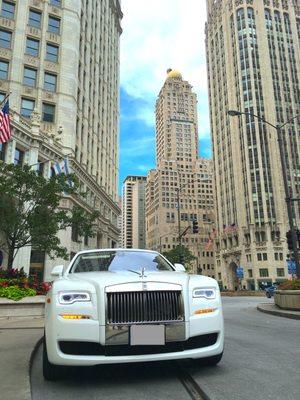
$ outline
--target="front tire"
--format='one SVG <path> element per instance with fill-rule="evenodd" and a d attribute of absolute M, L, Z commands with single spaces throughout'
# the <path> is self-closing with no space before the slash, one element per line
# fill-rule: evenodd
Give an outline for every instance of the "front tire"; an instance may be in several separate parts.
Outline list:
<path fill-rule="evenodd" d="M 267 298 L 271 298 L 272 297 L 270 293 L 267 292 L 266 295 Z"/>
<path fill-rule="evenodd" d="M 202 366 L 214 366 L 218 364 L 221 360 L 223 355 L 223 352 L 219 354 L 214 356 L 203 358 L 197 360 L 199 365 Z"/>
<path fill-rule="evenodd" d="M 47 350 L 45 337 L 44 336 L 43 345 L 43 376 L 45 380 L 50 381 L 55 381 L 61 378 L 62 376 L 62 368 L 49 362 Z"/>

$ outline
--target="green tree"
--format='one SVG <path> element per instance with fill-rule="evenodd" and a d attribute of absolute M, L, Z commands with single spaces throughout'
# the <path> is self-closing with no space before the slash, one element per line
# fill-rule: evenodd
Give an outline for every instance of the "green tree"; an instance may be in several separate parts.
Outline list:
<path fill-rule="evenodd" d="M 0 163 L 0 236 L 4 240 L 0 244 L 8 251 L 8 269 L 12 268 L 14 259 L 20 248 L 30 246 L 37 250 L 43 251 L 53 258 L 59 257 L 67 260 L 67 249 L 62 246 L 57 236 L 58 230 L 64 230 L 68 227 L 75 226 L 79 235 L 93 237 L 95 234 L 93 224 L 100 214 L 96 211 L 88 212 L 75 204 L 71 210 L 62 209 L 59 205 L 64 193 L 78 199 L 78 195 L 85 196 L 79 190 L 79 182 L 73 174 L 67 175 L 62 174 L 46 179 L 28 166 L 16 166 L 12 164 Z"/>
<path fill-rule="evenodd" d="M 191 262 L 197 258 L 190 252 L 190 251 L 187 247 L 183 246 L 176 246 L 175 248 L 167 252 L 164 252 L 163 255 L 172 263 L 182 263 L 185 267 L 187 270 L 191 269 Z"/>

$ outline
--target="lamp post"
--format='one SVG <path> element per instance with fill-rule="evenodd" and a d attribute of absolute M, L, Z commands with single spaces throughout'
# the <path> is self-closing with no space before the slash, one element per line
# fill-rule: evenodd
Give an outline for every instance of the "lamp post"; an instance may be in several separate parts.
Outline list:
<path fill-rule="evenodd" d="M 188 181 L 182 185 L 180 185 L 175 189 L 177 193 L 177 206 L 178 224 L 178 234 L 179 252 L 179 256 L 181 264 L 183 262 L 182 257 L 183 259 L 182 252 L 182 236 L 181 232 L 180 213 L 180 196 L 179 194 L 182 189 L 189 183 L 191 183 Z"/>
<path fill-rule="evenodd" d="M 159 237 L 159 251 L 161 254 L 162 250 L 162 238 L 168 236 L 169 236 L 173 233 L 170 232 L 168 233 L 163 235 Z"/>
<path fill-rule="evenodd" d="M 282 125 L 277 124 L 275 125 L 267 121 L 263 118 L 259 116 L 252 113 L 247 112 L 243 112 L 235 110 L 230 110 L 227 112 L 229 116 L 237 116 L 246 115 L 254 117 L 266 124 L 270 126 L 276 130 L 280 153 L 281 164 L 283 179 L 285 194 L 285 198 L 287 209 L 289 224 L 292 240 L 294 260 L 295 260 L 297 277 L 300 278 L 300 261 L 298 248 L 297 243 L 297 238 L 293 220 L 293 214 L 291 205 L 292 201 L 299 200 L 299 199 L 292 199 L 289 192 L 287 173 L 285 158 L 282 128 L 294 120 L 300 118 L 300 114 L 297 115 L 291 118 Z"/>

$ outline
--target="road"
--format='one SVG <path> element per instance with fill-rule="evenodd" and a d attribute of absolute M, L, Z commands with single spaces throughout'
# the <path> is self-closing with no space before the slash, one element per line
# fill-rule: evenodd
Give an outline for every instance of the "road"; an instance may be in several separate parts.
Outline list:
<path fill-rule="evenodd" d="M 226 335 L 226 341 L 224 357 L 218 366 L 209 368 L 199 367 L 195 361 L 186 361 L 179 364 L 175 362 L 110 366 L 72 369 L 66 378 L 61 381 L 53 383 L 44 381 L 42 377 L 41 348 L 37 353 L 33 362 L 31 382 L 33 400 L 86 400 L 133 400 L 160 400 L 164 399 L 181 400 L 189 400 L 198 396 L 191 397 L 181 381 L 183 371 L 184 379 L 193 383 L 201 388 L 210 400 L 264 400 L 268 399 L 277 400 L 300 400 L 300 392 L 299 376 L 300 368 L 300 321 L 264 314 L 256 310 L 257 303 L 269 301 L 261 297 L 223 297 Z"/>

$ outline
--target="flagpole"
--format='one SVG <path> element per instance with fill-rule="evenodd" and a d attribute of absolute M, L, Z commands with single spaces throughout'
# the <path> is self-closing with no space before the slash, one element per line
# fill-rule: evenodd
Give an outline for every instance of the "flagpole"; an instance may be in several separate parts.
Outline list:
<path fill-rule="evenodd" d="M 57 161 L 54 159 L 47 159 L 47 160 L 39 162 L 32 164 L 29 165 L 29 167 L 32 167 L 36 165 L 42 164 L 53 161 Z M 65 155 L 63 159 L 67 157 L 72 155 L 72 153 Z"/>
<path fill-rule="evenodd" d="M 12 92 L 11 90 L 5 97 L 0 104 L 0 109 L 2 106 L 7 100 Z"/>

